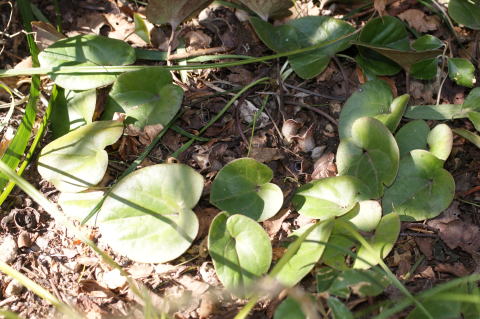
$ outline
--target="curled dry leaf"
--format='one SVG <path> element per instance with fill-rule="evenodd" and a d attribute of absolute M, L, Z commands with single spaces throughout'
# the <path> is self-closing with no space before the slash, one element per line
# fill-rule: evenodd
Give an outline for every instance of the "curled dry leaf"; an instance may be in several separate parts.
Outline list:
<path fill-rule="evenodd" d="M 298 144 L 299 149 L 303 152 L 308 152 L 312 151 L 315 147 L 315 141 L 313 135 L 313 125 L 311 125 L 303 134 L 294 137 L 296 140 Z"/>
<path fill-rule="evenodd" d="M 284 122 L 282 128 L 282 134 L 287 142 L 291 144 L 293 137 L 297 135 L 298 129 L 303 125 L 293 119 L 289 119 L 285 121 Z"/>
<path fill-rule="evenodd" d="M 311 179 L 314 180 L 325 178 L 329 177 L 336 176 L 337 172 L 337 170 L 336 166 L 334 162 L 335 156 L 335 154 L 331 152 L 328 153 L 323 155 L 315 162 L 314 167 L 314 171 L 312 172 Z"/>
<path fill-rule="evenodd" d="M 407 22 L 409 26 L 413 28 L 422 33 L 437 30 L 439 26 L 439 21 L 435 17 L 431 16 L 427 16 L 423 11 L 416 9 L 409 9 L 397 15 L 400 19 Z"/>
<path fill-rule="evenodd" d="M 278 148 L 259 147 L 261 148 L 252 148 L 250 156 L 256 160 L 262 163 L 266 163 L 272 161 L 282 159 L 284 158 L 284 154 L 281 152 L 279 148 Z"/>
<path fill-rule="evenodd" d="M 190 16 L 195 12 L 199 11 L 208 6 L 211 0 L 150 0 L 146 10 L 147 19 L 154 24 L 170 24 L 173 30 L 184 20 Z"/>

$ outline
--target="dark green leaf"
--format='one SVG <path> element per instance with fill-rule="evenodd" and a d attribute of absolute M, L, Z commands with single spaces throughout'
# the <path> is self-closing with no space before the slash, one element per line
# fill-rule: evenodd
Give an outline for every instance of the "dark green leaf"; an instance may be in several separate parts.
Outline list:
<path fill-rule="evenodd" d="M 150 68 L 137 71 L 129 72 L 121 74 L 115 82 L 109 95 L 116 108 L 120 107 L 128 117 L 126 123 L 132 123 L 139 128 L 143 128 L 148 125 L 154 125 L 161 124 L 164 126 L 168 124 L 178 111 L 181 105 L 183 97 L 183 90 L 172 83 L 172 78 L 169 71 L 162 70 L 157 68 Z M 113 113 L 110 109 L 107 113 Z M 110 102 L 107 107 L 111 107 Z"/>
<path fill-rule="evenodd" d="M 415 149 L 426 149 L 427 145 L 427 138 L 430 130 L 426 122 L 422 120 L 415 120 L 406 124 L 399 129 L 395 136 L 396 141 L 399 148 L 401 158 L 406 155 L 408 156 L 410 152 Z"/>
<path fill-rule="evenodd" d="M 476 130 L 479 131 L 480 131 L 480 112 L 469 112 L 468 115 L 468 117 L 473 124 Z"/>
<path fill-rule="evenodd" d="M 438 62 L 438 58 L 434 58 L 432 59 L 428 59 L 417 62 L 412 65 L 410 69 L 410 74 L 414 77 L 418 79 L 425 80 L 430 80 L 434 78 L 437 74 Z"/>
<path fill-rule="evenodd" d="M 448 12 L 451 18 L 456 22 L 472 29 L 480 30 L 480 3 L 472 0 L 450 0 L 448 6 Z"/>
<path fill-rule="evenodd" d="M 328 305 L 332 311 L 333 319 L 354 319 L 353 315 L 346 305 L 344 305 L 341 301 L 334 297 L 330 297 L 326 300 Z"/>
<path fill-rule="evenodd" d="M 211 224 L 208 237 L 208 248 L 216 270 L 217 275 L 225 287 L 229 290 L 240 296 L 247 296 L 249 293 L 249 288 L 257 279 L 268 271 L 272 257 L 272 248 L 267 234 L 261 226 L 253 220 L 243 215 L 236 215 L 230 216 L 225 212 L 216 216 Z"/>
<path fill-rule="evenodd" d="M 411 44 L 412 48 L 416 50 L 417 51 L 422 51 L 438 49 L 444 45 L 442 41 L 436 37 L 431 35 L 425 35 L 417 39 Z"/>
<path fill-rule="evenodd" d="M 39 54 L 39 60 L 42 67 L 49 67 L 53 68 L 65 66 L 114 66 L 132 64 L 135 60 L 135 50 L 123 41 L 95 35 L 80 35 L 74 37 L 63 39 L 56 42 L 47 48 Z M 51 77 L 57 85 L 70 90 L 86 90 L 108 85 L 114 82 L 117 78 L 117 74 L 52 74 Z"/>
<path fill-rule="evenodd" d="M 307 319 L 301 308 L 301 306 L 295 299 L 288 297 L 278 306 L 276 310 L 274 315 L 274 319 Z"/>
<path fill-rule="evenodd" d="M 217 207 L 230 213 L 241 214 L 245 215 L 257 221 L 262 221 L 274 216 L 281 208 L 283 201 L 283 194 L 280 188 L 276 185 L 270 182 L 273 177 L 273 172 L 269 167 L 250 158 L 242 158 L 233 161 L 226 165 L 217 175 L 212 185 L 210 197 L 210 202 Z"/>
<path fill-rule="evenodd" d="M 278 15 L 278 14 L 282 15 L 286 11 L 288 14 L 288 10 L 293 4 L 291 0 L 238 0 L 245 5 L 261 17 L 266 22 L 270 17 Z"/>
<path fill-rule="evenodd" d="M 476 134 L 464 129 L 459 128 L 457 129 L 453 129 L 453 132 L 462 137 L 466 139 L 475 145 L 479 148 L 480 148 L 480 136 Z"/>
<path fill-rule="evenodd" d="M 449 77 L 459 85 L 468 87 L 472 87 L 476 83 L 475 74 L 475 68 L 472 63 L 468 60 L 463 58 L 449 58 L 448 61 Z"/>

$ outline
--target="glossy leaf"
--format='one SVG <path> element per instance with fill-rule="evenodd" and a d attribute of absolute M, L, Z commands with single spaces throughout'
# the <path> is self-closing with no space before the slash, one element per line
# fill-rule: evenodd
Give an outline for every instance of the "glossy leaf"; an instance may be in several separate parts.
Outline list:
<path fill-rule="evenodd" d="M 108 156 L 104 148 L 114 143 L 119 139 L 123 132 L 123 123 L 116 121 L 100 121 L 83 126 L 51 142 L 42 149 L 39 159 L 38 170 L 41 176 L 46 180 L 50 182 L 59 190 L 65 192 L 79 192 L 97 184 L 101 181 L 106 171 L 108 163 Z"/>
<path fill-rule="evenodd" d="M 94 115 L 96 104 L 96 89 L 91 89 L 93 90 L 81 91 L 61 90 L 60 95 L 59 102 L 51 116 L 52 128 L 54 138 L 57 138 L 83 125 L 91 123 Z"/>
<path fill-rule="evenodd" d="M 350 176 L 337 176 L 313 181 L 300 187 L 295 194 L 292 201 L 296 209 L 300 214 L 314 218 L 321 219 L 343 215 L 350 211 L 355 206 L 358 201 L 368 199 L 369 190 L 358 178 Z"/>
<path fill-rule="evenodd" d="M 245 5 L 261 17 L 266 22 L 270 16 L 271 17 L 286 11 L 288 12 L 288 10 L 293 4 L 291 0 L 238 0 Z"/>
<path fill-rule="evenodd" d="M 144 19 L 138 13 L 134 13 L 133 15 L 135 27 L 135 33 L 143 40 L 148 44 L 151 44 L 150 33 L 148 29 L 147 25 Z"/>
<path fill-rule="evenodd" d="M 434 58 L 430 59 L 426 59 L 415 63 L 411 65 L 411 67 L 409 71 L 411 75 L 412 76 L 418 79 L 425 80 L 430 80 L 434 78 L 437 74 L 438 64 L 439 59 L 437 58 Z"/>
<path fill-rule="evenodd" d="M 340 144 L 337 150 L 337 167 L 339 175 L 349 175 L 358 177 L 370 190 L 370 198 L 378 198 L 382 196 L 383 192 L 383 185 L 388 186 L 392 184 L 397 174 L 399 162 L 399 149 L 393 136 L 387 128 L 380 121 L 366 116 L 355 121 L 351 129 L 351 138 L 341 140 Z"/>
<path fill-rule="evenodd" d="M 358 42 L 375 47 L 405 51 L 409 50 L 408 34 L 404 24 L 399 19 L 389 16 L 385 16 L 370 20 L 363 28 L 359 36 Z M 394 75 L 400 71 L 401 67 L 390 59 L 368 47 L 359 46 L 359 55 L 356 60 L 363 68 L 376 75 Z"/>
<path fill-rule="evenodd" d="M 92 210 L 102 199 L 104 195 L 104 191 L 94 191 L 90 192 L 70 193 L 62 192 L 58 198 L 58 203 L 62 209 L 65 214 L 69 217 L 81 222 L 87 217 Z M 93 218 L 88 221 L 87 225 L 92 226 L 96 226 L 96 218 Z"/>
<path fill-rule="evenodd" d="M 450 128 L 445 124 L 439 124 L 431 130 L 428 136 L 427 141 L 429 147 L 429 151 L 434 155 L 440 159 L 445 161 L 449 156 L 452 149 L 453 141 L 453 134 Z"/>
<path fill-rule="evenodd" d="M 42 67 L 49 67 L 53 68 L 65 66 L 115 66 L 132 64 L 135 60 L 135 50 L 123 41 L 95 35 L 80 35 L 74 37 L 63 39 L 56 42 L 47 48 L 39 54 L 39 60 Z M 116 80 L 118 74 L 51 74 L 50 77 L 54 80 L 56 84 L 64 88 L 72 90 L 87 90 L 111 84 Z"/>
<path fill-rule="evenodd" d="M 389 254 L 398 238 L 400 231 L 400 219 L 398 214 L 395 213 L 391 213 L 384 216 L 380 221 L 375 231 L 375 235 L 368 241 L 374 250 L 372 252 L 362 245 L 357 252 L 357 257 L 352 268 L 363 269 L 368 269 L 378 264 L 378 259 L 384 259 Z"/>
<path fill-rule="evenodd" d="M 373 231 L 377 226 L 382 216 L 382 210 L 381 206 L 378 201 L 370 200 L 365 200 L 359 202 L 351 211 L 344 215 L 339 218 L 347 220 L 351 223 L 358 229 L 361 231 L 368 232 Z"/>
<path fill-rule="evenodd" d="M 294 299 L 290 297 L 288 297 L 279 305 L 275 311 L 273 319 L 307 319 L 307 318 L 303 312 L 303 311 L 300 304 Z"/>
<path fill-rule="evenodd" d="M 264 43 L 271 49 L 277 52 L 285 52 L 330 42 L 336 40 L 353 32 L 354 28 L 346 22 L 336 19 L 324 16 L 309 16 L 289 21 L 287 24 L 276 27 L 258 18 L 254 17 L 250 20 L 257 34 Z M 338 52 L 344 50 L 350 46 L 349 40 L 353 37 L 349 37 L 318 49 L 290 56 L 289 59 L 290 64 L 297 75 L 305 79 L 313 78 L 325 70 L 331 58 Z"/>
<path fill-rule="evenodd" d="M 196 216 L 192 209 L 197 203 L 201 196 L 204 182 L 203 177 L 190 167 L 180 164 L 157 164 L 140 169 L 126 176 L 115 185 L 106 199 L 98 215 L 99 228 L 103 239 L 116 252 L 138 262 L 153 263 L 162 263 L 175 259 L 184 253 L 190 246 L 197 234 L 199 224 Z"/>
<path fill-rule="evenodd" d="M 348 308 L 348 307 L 343 304 L 340 300 L 334 297 L 329 297 L 327 300 L 327 304 L 332 311 L 332 318 L 335 319 L 353 319 L 354 317 L 352 313 Z"/>
<path fill-rule="evenodd" d="M 450 16 L 454 21 L 467 27 L 476 30 L 480 30 L 480 3 L 473 0 L 450 0 L 448 6 L 448 12 Z"/>
<path fill-rule="evenodd" d="M 386 190 L 382 201 L 382 205 L 384 213 L 395 211 L 401 216 L 402 220 L 422 220 L 435 217 L 448 207 L 453 199 L 455 187 L 454 179 L 447 171 L 442 168 L 444 162 L 427 151 L 421 150 L 413 150 L 410 156 L 406 156 L 401 160 L 398 175 L 393 185 Z"/>
<path fill-rule="evenodd" d="M 480 131 L 480 112 L 469 112 L 468 115 L 469 120 L 471 121 L 477 131 Z"/>
<path fill-rule="evenodd" d="M 178 111 L 181 105 L 183 97 L 183 90 L 178 86 L 172 84 L 172 78 L 170 72 L 156 68 L 150 68 L 137 71 L 129 72 L 121 74 L 115 82 L 109 95 L 116 108 L 120 107 L 128 117 L 125 123 L 132 124 L 139 128 L 143 128 L 148 125 L 162 124 L 164 126 L 168 124 Z M 112 113 L 108 109 L 107 113 Z"/>
<path fill-rule="evenodd" d="M 468 60 L 463 58 L 448 58 L 448 67 L 449 77 L 459 85 L 468 87 L 472 87 L 476 83 L 475 74 L 475 68 L 472 63 Z"/>
<path fill-rule="evenodd" d="M 170 24 L 173 30 L 175 30 L 179 24 L 189 17 L 195 12 L 197 12 L 208 6 L 211 0 L 150 0 L 146 9 L 146 17 L 151 23 L 158 24 Z"/>
<path fill-rule="evenodd" d="M 268 271 L 272 257 L 272 248 L 267 234 L 261 226 L 253 220 L 243 215 L 234 215 L 230 216 L 224 212 L 215 217 L 210 227 L 208 238 L 208 248 L 214 264 L 217 275 L 220 280 L 227 289 L 240 296 L 247 296 L 251 286 L 257 279 Z"/>
<path fill-rule="evenodd" d="M 242 214 L 258 221 L 262 221 L 274 216 L 280 209 L 283 203 L 283 194 L 280 188 L 276 184 L 269 183 L 273 177 L 273 172 L 269 167 L 250 158 L 242 158 L 233 161 L 226 165 L 217 175 L 212 185 L 210 197 L 210 202 L 220 209 L 233 214 Z"/>
<path fill-rule="evenodd" d="M 292 287 L 295 285 L 310 272 L 321 257 L 325 249 L 325 244 L 328 240 L 330 236 L 334 223 L 333 219 L 327 219 L 323 221 L 307 236 L 293 256 L 273 277 L 287 287 Z M 293 233 L 294 236 L 300 236 L 307 228 L 302 228 Z M 293 242 L 290 246 L 293 246 Z"/>
<path fill-rule="evenodd" d="M 411 151 L 417 149 L 427 149 L 427 140 L 430 129 L 425 121 L 421 120 L 415 120 L 406 124 L 399 129 L 395 136 L 399 150 L 401 159 L 406 155 L 408 156 Z"/>
<path fill-rule="evenodd" d="M 434 36 L 430 35 L 426 35 L 422 36 L 414 41 L 411 45 L 411 47 L 417 51 L 422 51 L 438 49 L 443 46 L 444 46 L 443 42 L 441 40 Z"/>
<path fill-rule="evenodd" d="M 343 106 L 340 116 L 339 123 L 339 130 L 340 140 L 351 137 L 353 123 L 358 119 L 362 117 L 375 117 L 386 125 L 392 132 L 395 131 L 406 107 L 408 102 L 408 95 L 403 95 L 393 100 L 390 87 L 383 80 L 373 80 L 365 83 L 354 93 L 350 97 Z"/>

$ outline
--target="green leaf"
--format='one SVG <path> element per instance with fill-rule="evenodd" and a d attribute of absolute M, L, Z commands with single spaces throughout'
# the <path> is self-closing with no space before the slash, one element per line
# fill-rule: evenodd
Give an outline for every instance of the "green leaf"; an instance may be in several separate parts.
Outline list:
<path fill-rule="evenodd" d="M 240 296 L 245 296 L 249 295 L 251 286 L 258 278 L 266 273 L 270 267 L 272 256 L 272 248 L 267 234 L 261 226 L 253 220 L 243 215 L 233 215 L 223 212 L 215 217 L 210 227 L 208 238 L 208 248 L 214 264 L 217 275 L 220 280 L 227 289 Z"/>
<path fill-rule="evenodd" d="M 449 77 L 459 85 L 468 87 L 472 87 L 476 83 L 475 74 L 475 68 L 473 64 L 469 60 L 462 58 L 449 58 L 448 63 Z"/>
<path fill-rule="evenodd" d="M 462 303 L 458 300 L 448 300 L 448 295 L 451 294 L 459 294 L 463 293 L 462 287 L 452 287 L 448 292 L 442 291 L 438 293 L 433 294 L 427 298 L 422 299 L 420 300 L 423 306 L 426 308 L 433 318 L 438 319 L 465 318 L 460 315 L 461 311 L 461 307 Z M 423 319 L 428 318 L 422 310 L 417 307 L 405 318 L 410 319 Z M 441 298 L 446 296 L 447 298 Z"/>
<path fill-rule="evenodd" d="M 329 297 L 327 300 L 327 304 L 332 311 L 332 315 L 333 319 L 352 319 L 354 318 L 352 312 L 338 299 L 334 297 Z"/>
<path fill-rule="evenodd" d="M 51 142 L 42 149 L 39 159 L 38 170 L 41 176 L 46 180 L 50 182 L 59 190 L 65 192 L 79 192 L 95 185 L 101 181 L 106 171 L 108 163 L 108 156 L 104 148 L 116 142 L 121 136 L 123 132 L 123 123 L 116 121 L 100 121 L 85 125 Z"/>
<path fill-rule="evenodd" d="M 422 220 L 435 217 L 448 207 L 453 199 L 455 187 L 455 183 L 450 173 L 442 168 L 444 162 L 427 151 L 421 150 L 413 150 L 410 156 L 406 156 L 401 160 L 398 175 L 393 185 L 386 190 L 382 201 L 382 205 L 384 213 L 388 213 L 393 210 L 399 214 L 403 220 Z"/>
<path fill-rule="evenodd" d="M 148 44 L 151 44 L 150 35 L 147 25 L 144 19 L 138 13 L 134 13 L 133 15 L 135 27 L 135 34 L 136 34 L 143 40 Z"/>
<path fill-rule="evenodd" d="M 183 97 L 183 90 L 172 83 L 172 78 L 169 71 L 162 70 L 157 68 L 150 68 L 121 74 L 115 82 L 109 95 L 113 103 L 118 107 L 122 108 L 129 118 L 125 122 L 134 124 L 137 128 L 143 128 L 148 125 L 162 124 L 164 126 L 168 124 L 178 111 L 181 105 Z M 108 109 L 107 113 L 112 113 Z"/>
<path fill-rule="evenodd" d="M 411 151 L 417 149 L 427 149 L 427 140 L 430 129 L 425 121 L 421 120 L 415 120 L 406 124 L 399 129 L 395 136 L 400 153 L 400 157 L 402 158 L 406 155 L 408 156 Z"/>
<path fill-rule="evenodd" d="M 277 52 L 285 52 L 317 45 L 335 40 L 353 32 L 354 28 L 346 22 L 336 19 L 324 16 L 310 16 L 289 21 L 288 23 L 281 26 L 275 27 L 268 23 L 258 18 L 252 17 L 250 21 L 261 40 L 271 49 Z M 289 62 L 296 74 L 302 78 L 307 79 L 313 78 L 325 70 L 331 58 L 338 52 L 344 50 L 350 46 L 351 37 L 342 40 L 321 48 L 303 53 L 293 55 L 289 57 Z"/>
<path fill-rule="evenodd" d="M 339 131 L 340 139 L 350 138 L 352 134 L 351 128 L 354 122 L 361 117 L 375 117 L 386 125 L 392 132 L 395 131 L 406 107 L 408 102 L 408 95 L 403 95 L 393 100 L 390 87 L 383 80 L 373 80 L 365 83 L 354 93 L 350 97 L 343 106 L 339 120 Z"/>
<path fill-rule="evenodd" d="M 444 44 L 441 40 L 434 36 L 430 35 L 427 34 L 415 40 L 411 45 L 411 47 L 417 51 L 421 51 L 432 50 L 437 49 L 443 46 L 444 46 Z"/>
<path fill-rule="evenodd" d="M 290 297 L 288 297 L 279 305 L 275 311 L 273 319 L 307 319 L 307 318 L 303 312 L 303 311 L 300 304 L 294 299 Z"/>
<path fill-rule="evenodd" d="M 476 130 L 479 131 L 480 131 L 480 112 L 469 112 L 468 115 L 468 117 L 473 124 Z"/>
<path fill-rule="evenodd" d="M 197 12 L 208 6 L 211 0 L 150 0 L 146 9 L 146 16 L 149 21 L 154 24 L 170 24 L 173 30 L 175 30 L 179 24 L 192 15 Z"/>
<path fill-rule="evenodd" d="M 51 117 L 53 136 L 56 138 L 60 137 L 77 128 L 86 124 L 92 123 L 96 105 L 96 89 L 91 89 L 93 90 L 81 91 L 61 90 L 59 93 L 59 97 L 58 104 L 56 105 Z"/>
<path fill-rule="evenodd" d="M 340 270 L 345 270 L 350 268 L 346 262 L 347 251 L 349 251 L 356 246 L 357 242 L 348 235 L 338 229 L 338 226 L 334 226 L 332 233 L 328 241 L 327 247 L 322 257 L 322 262 L 330 267 Z"/>
<path fill-rule="evenodd" d="M 74 37 L 63 39 L 56 42 L 47 48 L 39 54 L 39 59 L 41 67 L 54 68 L 65 66 L 114 66 L 131 64 L 135 62 L 135 50 L 123 41 L 95 35 L 80 35 Z M 86 90 L 108 85 L 112 83 L 116 80 L 117 74 L 51 74 L 50 76 L 55 83 L 64 88 L 72 90 Z"/>
<path fill-rule="evenodd" d="M 138 262 L 153 263 L 162 263 L 175 259 L 184 253 L 196 237 L 198 230 L 198 220 L 192 209 L 197 203 L 201 196 L 204 182 L 203 177 L 190 167 L 180 164 L 157 164 L 140 169 L 128 175 L 114 186 L 105 201 L 98 215 L 99 229 L 105 242 L 116 252 Z"/>
<path fill-rule="evenodd" d="M 328 240 L 330 236 L 334 223 L 333 219 L 326 219 L 313 229 L 313 231 L 307 236 L 293 256 L 273 277 L 287 287 L 292 287 L 295 285 L 310 272 L 321 257 L 325 249 L 325 244 Z M 296 236 L 300 236 L 307 228 L 302 228 L 293 233 Z M 290 244 L 289 249 L 296 243 Z"/>
<path fill-rule="evenodd" d="M 358 42 L 374 47 L 406 51 L 410 49 L 408 38 L 408 34 L 404 24 L 399 19 L 389 16 L 375 18 L 369 21 L 363 28 L 359 36 Z M 394 75 L 400 71 L 401 67 L 390 59 L 370 48 L 363 46 L 358 46 L 359 54 L 356 61 L 367 71 L 377 75 Z"/>
<path fill-rule="evenodd" d="M 60 193 L 58 199 L 58 203 L 62 209 L 65 214 L 69 217 L 81 222 L 85 219 L 94 207 L 103 199 L 104 193 L 103 191 L 93 191 L 89 192 L 71 193 Z M 90 219 L 87 225 L 92 226 L 96 226 L 96 219 Z"/>
<path fill-rule="evenodd" d="M 230 213 L 241 214 L 245 215 L 257 221 L 262 221 L 274 216 L 280 209 L 283 203 L 283 194 L 280 188 L 276 185 L 270 182 L 273 177 L 273 172 L 269 167 L 250 158 L 242 158 L 233 161 L 226 165 L 217 175 L 211 187 L 210 202 L 217 207 Z"/>
<path fill-rule="evenodd" d="M 448 12 L 451 18 L 456 22 L 472 29 L 480 30 L 480 3 L 473 0 L 450 0 L 448 6 Z"/>
<path fill-rule="evenodd" d="M 429 151 L 434 155 L 440 159 L 445 161 L 449 156 L 452 149 L 453 141 L 453 134 L 450 128 L 445 124 L 440 124 L 433 128 L 428 135 L 427 142 L 429 146 Z"/>
<path fill-rule="evenodd" d="M 384 185 L 388 186 L 392 184 L 397 174 L 399 163 L 399 149 L 393 136 L 387 128 L 380 121 L 366 116 L 355 121 L 351 128 L 351 138 L 341 140 L 336 156 L 337 160 L 337 166 L 339 175 L 349 175 L 357 177 L 370 189 L 370 198 L 378 198 L 382 196 Z"/>
<path fill-rule="evenodd" d="M 288 14 L 288 10 L 293 4 L 291 0 L 238 0 L 245 5 L 261 17 L 265 21 L 267 21 L 269 17 L 284 13 L 286 11 Z"/>
<path fill-rule="evenodd" d="M 347 220 L 351 223 L 358 229 L 361 231 L 368 232 L 373 231 L 377 226 L 382 216 L 382 210 L 381 206 L 378 201 L 370 200 L 365 200 L 359 202 L 351 211 L 344 215 L 339 218 Z"/>
<path fill-rule="evenodd" d="M 369 241 L 374 251 L 372 252 L 362 245 L 357 252 L 357 257 L 352 268 L 363 269 L 368 269 L 378 264 L 378 258 L 383 259 L 390 253 L 400 233 L 400 220 L 399 215 L 395 213 L 391 213 L 386 215 L 381 219 L 373 237 Z"/>
<path fill-rule="evenodd" d="M 453 132 L 469 141 L 475 145 L 479 148 L 480 148 L 480 136 L 467 130 L 458 128 L 459 129 L 453 129 Z"/>
<path fill-rule="evenodd" d="M 327 218 L 344 215 L 354 207 L 358 201 L 368 199 L 369 190 L 358 178 L 351 176 L 336 176 L 313 181 L 300 187 L 295 194 L 292 200 L 293 205 L 300 214 L 322 220 Z"/>
<path fill-rule="evenodd" d="M 430 80 L 434 78 L 437 74 L 437 68 L 439 59 L 438 58 L 435 58 L 431 59 L 427 59 L 417 62 L 413 64 L 412 65 L 410 69 L 410 74 L 414 77 L 418 79 L 425 80 Z"/>
<path fill-rule="evenodd" d="M 329 293 L 336 296 L 344 298 L 350 298 L 350 291 L 361 297 L 370 296 L 376 296 L 382 293 L 389 284 L 389 281 L 386 276 L 381 273 L 380 269 L 376 267 L 371 269 L 348 269 L 337 273 L 337 274 L 328 290 Z M 318 281 L 318 274 L 317 279 Z"/>

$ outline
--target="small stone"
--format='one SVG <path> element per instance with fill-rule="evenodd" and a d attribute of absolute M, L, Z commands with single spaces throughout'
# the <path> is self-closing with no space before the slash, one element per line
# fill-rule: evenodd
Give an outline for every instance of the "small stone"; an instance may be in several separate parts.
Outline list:
<path fill-rule="evenodd" d="M 334 132 L 334 130 L 333 126 L 329 123 L 325 125 L 325 131 L 330 132 L 328 133 Z"/>
<path fill-rule="evenodd" d="M 12 236 L 8 236 L 3 239 L 3 241 L 0 245 L 0 261 L 2 261 L 8 264 L 11 262 L 16 258 L 17 254 L 17 244 L 15 240 Z"/>
<path fill-rule="evenodd" d="M 17 280 L 12 280 L 7 286 L 5 290 L 5 295 L 7 298 L 11 296 L 16 296 L 22 293 L 23 287 Z"/>

